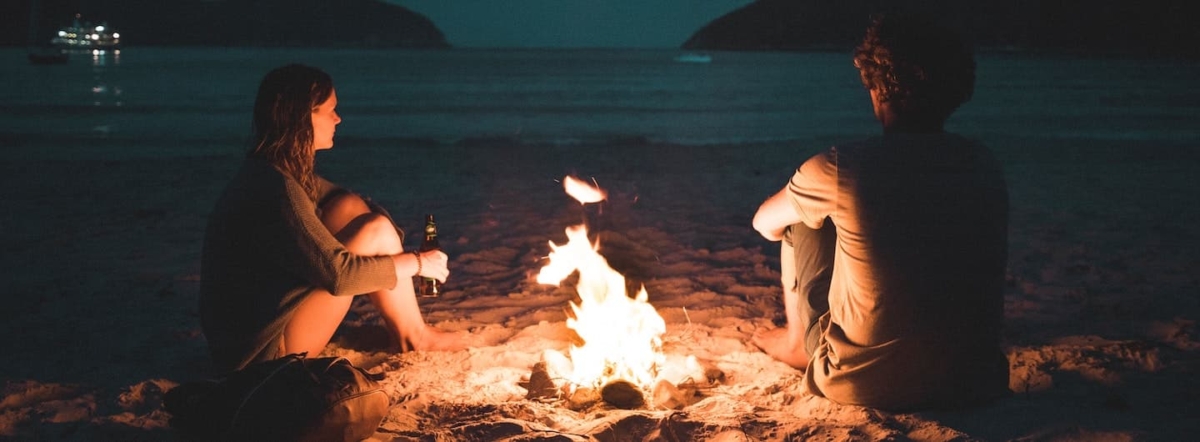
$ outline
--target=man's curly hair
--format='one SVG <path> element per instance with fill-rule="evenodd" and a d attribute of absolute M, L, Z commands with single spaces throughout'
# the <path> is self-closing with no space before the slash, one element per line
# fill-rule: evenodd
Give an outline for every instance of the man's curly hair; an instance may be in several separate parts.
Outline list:
<path fill-rule="evenodd" d="M 859 69 L 864 88 L 876 91 L 879 101 L 888 103 L 899 115 L 922 115 L 941 118 L 946 118 L 963 103 L 969 100 L 973 94 L 975 78 L 975 64 L 972 51 L 953 31 L 930 20 L 910 15 L 891 14 L 876 16 L 854 54 L 854 64 Z"/>

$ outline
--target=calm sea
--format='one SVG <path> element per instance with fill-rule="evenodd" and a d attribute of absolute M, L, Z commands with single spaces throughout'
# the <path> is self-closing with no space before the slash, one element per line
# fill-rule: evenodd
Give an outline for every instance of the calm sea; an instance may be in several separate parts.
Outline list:
<path fill-rule="evenodd" d="M 65 66 L 34 66 L 25 62 L 23 49 L 1 49 L 0 142 L 39 155 L 82 155 L 91 146 L 120 146 L 101 155 L 190 155 L 242 149 L 257 81 L 271 68 L 294 61 L 314 65 L 333 74 L 344 121 L 337 134 L 341 143 L 469 145 L 502 144 L 570 146 L 636 143 L 681 146 L 791 144 L 821 143 L 878 131 L 848 53 L 709 53 L 709 62 L 680 61 L 683 52 L 671 50 L 365 50 L 209 48 L 134 48 L 102 56 L 78 55 Z M 1128 140 L 1195 144 L 1200 137 L 1200 85 L 1200 66 L 1193 62 L 1012 57 L 980 55 L 977 95 L 952 118 L 949 128 L 983 138 Z"/>

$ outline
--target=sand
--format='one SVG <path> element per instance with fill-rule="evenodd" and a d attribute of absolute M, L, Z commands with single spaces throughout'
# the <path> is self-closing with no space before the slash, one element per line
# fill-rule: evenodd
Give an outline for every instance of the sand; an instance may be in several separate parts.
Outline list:
<path fill-rule="evenodd" d="M 379 374 L 394 404 L 374 440 L 661 440 L 768 441 L 805 440 L 1186 440 L 1200 431 L 1195 403 L 1200 396 L 1200 341 L 1196 329 L 1200 259 L 1197 199 L 1195 140 L 1148 151 L 1137 141 L 1054 140 L 1053 154 L 1046 140 L 989 139 L 1005 163 L 1012 200 L 1005 342 L 1013 396 L 979 409 L 893 414 L 800 394 L 801 373 L 769 358 L 747 343 L 755 330 L 774 327 L 782 317 L 777 285 L 778 246 L 756 236 L 748 221 L 760 201 L 784 184 L 790 170 L 821 145 L 708 148 L 639 145 L 594 147 L 448 146 L 364 146 L 347 139 L 319 160 L 325 176 L 375 197 L 411 232 L 417 231 L 426 211 L 437 214 L 452 273 L 444 297 L 421 301 L 428 322 L 444 329 L 470 332 L 471 349 L 457 352 L 397 353 L 370 304 L 360 299 L 324 354 L 343 356 Z M 172 155 L 122 153 L 118 141 L 86 141 L 87 149 L 47 155 L 37 141 L 18 142 L 0 163 L 5 210 L 0 221 L 7 300 L 0 314 L 1 440 L 179 440 L 160 405 L 165 389 L 211 375 L 197 313 L 200 245 L 206 213 L 239 161 L 237 154 Z M 586 216 L 613 268 L 644 287 L 667 326 L 663 351 L 676 358 L 691 355 L 723 375 L 674 406 L 621 410 L 602 403 L 579 407 L 557 398 L 530 400 L 521 384 L 545 350 L 565 351 L 572 341 L 564 319 L 574 288 L 540 285 L 533 279 L 549 249 L 546 241 L 565 242 L 563 229 Z M 585 209 L 567 198 L 555 180 L 568 173 L 593 178 L 610 192 L 608 202 Z"/>

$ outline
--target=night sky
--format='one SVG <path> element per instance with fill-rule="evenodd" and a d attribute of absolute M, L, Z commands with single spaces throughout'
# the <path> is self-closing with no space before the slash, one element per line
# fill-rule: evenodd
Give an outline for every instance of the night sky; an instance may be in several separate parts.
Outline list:
<path fill-rule="evenodd" d="M 680 48 L 747 50 L 806 50 L 815 47 L 845 47 L 858 38 L 870 12 L 885 6 L 904 5 L 926 10 L 966 30 L 978 46 L 1024 50 L 1050 50 L 1056 53 L 1137 55 L 1200 58 L 1200 46 L 1190 43 L 1200 37 L 1200 29 L 1187 12 L 1193 0 L 981 0 L 970 2 L 951 0 L 764 0 L 751 0 L 342 0 L 37 0 L 39 14 L 29 14 L 33 0 L 8 0 L 0 17 L 0 47 L 45 43 L 54 30 L 69 23 L 77 11 L 88 20 L 108 23 L 125 32 L 126 45 L 327 46 L 502 48 Z M 686 42 L 713 21 L 735 10 L 740 11 L 703 35 L 703 44 L 687 46 Z M 416 13 L 382 6 L 377 1 L 394 4 Z M 28 24 L 36 23 L 32 34 Z"/>
<path fill-rule="evenodd" d="M 748 0 L 389 0 L 430 18 L 443 31 L 450 44 L 456 47 L 677 47 L 699 28 L 719 16 L 752 2 Z"/>

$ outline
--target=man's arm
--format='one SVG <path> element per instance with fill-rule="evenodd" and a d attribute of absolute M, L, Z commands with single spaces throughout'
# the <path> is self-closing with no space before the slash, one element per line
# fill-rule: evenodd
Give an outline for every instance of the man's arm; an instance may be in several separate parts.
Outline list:
<path fill-rule="evenodd" d="M 782 241 L 784 230 L 789 226 L 803 221 L 800 214 L 796 211 L 790 199 L 788 188 L 785 187 L 761 204 L 753 219 L 753 227 L 765 238 L 771 241 Z"/>
<path fill-rule="evenodd" d="M 799 167 L 786 186 L 763 203 L 754 216 L 753 227 L 765 238 L 772 241 L 781 241 L 786 227 L 801 223 L 818 230 L 823 224 L 824 219 L 835 211 L 838 185 L 836 160 L 838 151 L 834 148 L 810 158 Z"/>

